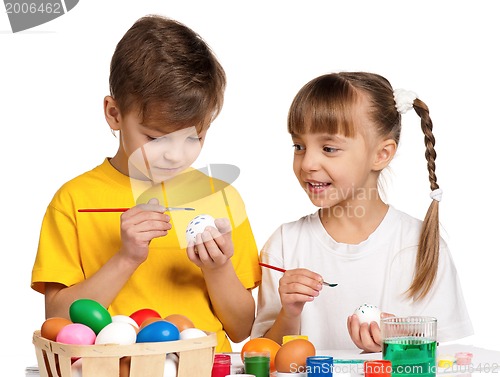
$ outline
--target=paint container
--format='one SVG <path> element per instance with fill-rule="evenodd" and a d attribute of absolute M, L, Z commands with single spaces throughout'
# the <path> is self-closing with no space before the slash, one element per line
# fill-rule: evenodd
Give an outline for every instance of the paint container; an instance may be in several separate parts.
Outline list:
<path fill-rule="evenodd" d="M 456 364 L 459 365 L 470 365 L 472 361 L 473 354 L 468 352 L 459 352 L 455 354 Z"/>
<path fill-rule="evenodd" d="M 333 363 L 333 357 L 329 356 L 309 356 L 306 360 L 306 367 L 307 377 L 333 377 L 333 372 L 334 368 Z"/>
<path fill-rule="evenodd" d="M 365 361 L 363 367 L 365 377 L 391 377 L 392 371 L 392 365 L 391 361 L 387 360 L 371 360 L 369 361 Z"/>
<path fill-rule="evenodd" d="M 448 369 L 453 367 L 455 361 L 455 357 L 454 357 L 450 355 L 443 355 L 438 357 L 438 367 L 441 368 Z"/>
<path fill-rule="evenodd" d="M 231 373 L 231 359 L 230 355 L 226 354 L 215 354 L 211 377 L 225 377 Z"/>
<path fill-rule="evenodd" d="M 254 375 L 256 377 L 269 377 L 270 373 L 270 351 L 260 352 L 252 352 L 244 352 L 244 357 L 245 373 Z"/>

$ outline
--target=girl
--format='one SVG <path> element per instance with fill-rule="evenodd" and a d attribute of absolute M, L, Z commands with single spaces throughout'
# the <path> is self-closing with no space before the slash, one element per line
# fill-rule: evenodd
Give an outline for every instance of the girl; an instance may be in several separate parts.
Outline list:
<path fill-rule="evenodd" d="M 320 208 L 316 213 L 305 216 L 295 222 L 284 224 L 273 234 L 261 251 L 261 261 L 287 270 L 284 274 L 265 268 L 259 293 L 257 315 L 252 331 L 252 337 L 265 336 L 280 343 L 285 334 L 306 334 L 318 349 L 347 349 L 357 347 L 369 352 L 381 351 L 380 329 L 376 322 L 362 324 L 353 312 L 360 304 L 369 303 L 377 306 L 384 312 L 399 315 L 427 315 L 437 317 L 439 341 L 447 341 L 471 335 L 472 329 L 456 270 L 447 246 L 439 235 L 438 206 L 441 196 L 435 173 L 435 142 L 427 106 L 410 91 L 394 91 L 386 79 L 376 74 L 360 72 L 321 75 L 308 83 L 298 92 L 292 103 L 288 117 L 288 130 L 292 137 L 294 150 L 294 173 L 313 204 Z M 421 126 L 424 133 L 432 202 L 424 222 L 417 220 L 387 204 L 379 196 L 378 179 L 381 172 L 390 162 L 396 153 L 401 131 L 401 114 L 413 107 L 421 119 Z M 340 285 L 334 288 L 321 286 L 324 274 Z"/>

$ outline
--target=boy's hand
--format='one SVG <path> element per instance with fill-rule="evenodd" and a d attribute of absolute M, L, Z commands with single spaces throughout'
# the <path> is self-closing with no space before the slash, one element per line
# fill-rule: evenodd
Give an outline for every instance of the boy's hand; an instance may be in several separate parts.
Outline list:
<path fill-rule="evenodd" d="M 170 223 L 170 217 L 165 213 L 165 207 L 158 204 L 158 199 L 152 199 L 146 204 L 140 204 L 128 210 L 121 215 L 121 233 L 122 245 L 120 253 L 134 263 L 141 264 L 146 260 L 148 255 L 150 242 L 154 238 L 165 236 L 172 227 Z"/>
<path fill-rule="evenodd" d="M 318 296 L 322 287 L 322 277 L 318 274 L 306 269 L 293 269 L 291 270 L 287 270 L 279 281 L 279 285 L 278 289 L 284 315 L 292 317 L 300 316 L 305 303 L 312 301 Z"/>
<path fill-rule="evenodd" d="M 226 264 L 233 255 L 234 253 L 233 245 L 231 237 L 231 228 L 229 220 L 224 218 L 215 219 L 215 224 L 217 228 L 211 227 L 207 227 L 202 233 L 197 235 L 195 244 L 189 244 L 186 250 L 189 260 L 202 269 L 216 269 Z"/>
<path fill-rule="evenodd" d="M 366 352 L 381 352 L 382 348 L 382 343 L 380 327 L 377 322 L 365 323 L 360 323 L 356 314 L 348 317 L 347 321 L 347 325 L 350 336 L 356 346 Z M 390 317 L 394 315 L 387 313 L 381 313 L 381 318 Z"/>

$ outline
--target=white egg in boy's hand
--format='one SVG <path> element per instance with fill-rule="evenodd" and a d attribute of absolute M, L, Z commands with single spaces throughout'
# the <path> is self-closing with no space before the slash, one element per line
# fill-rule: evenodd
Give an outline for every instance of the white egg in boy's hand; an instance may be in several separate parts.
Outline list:
<path fill-rule="evenodd" d="M 216 228 L 215 220 L 212 216 L 205 214 L 201 214 L 192 219 L 189 223 L 186 230 L 186 239 L 188 243 L 192 242 L 193 244 L 196 243 L 196 235 L 203 232 L 206 227 L 210 226 Z"/>
<path fill-rule="evenodd" d="M 380 318 L 381 312 L 377 306 L 368 304 L 364 304 L 360 305 L 354 312 L 358 317 L 360 323 L 367 323 L 376 322 L 380 327 Z"/>

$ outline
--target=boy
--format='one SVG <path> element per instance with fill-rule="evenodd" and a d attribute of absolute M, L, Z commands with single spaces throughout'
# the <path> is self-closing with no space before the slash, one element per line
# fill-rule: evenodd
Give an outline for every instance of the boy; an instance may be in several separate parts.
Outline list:
<path fill-rule="evenodd" d="M 241 198 L 235 189 L 189 167 L 199 155 L 209 126 L 221 110 L 226 80 L 224 71 L 206 43 L 194 31 L 175 21 L 158 16 L 148 16 L 138 20 L 127 32 L 118 44 L 111 61 L 110 80 L 110 95 L 103 100 L 106 120 L 113 131 L 119 131 L 119 147 L 114 157 L 105 159 L 102 164 L 64 184 L 55 195 L 47 209 L 41 229 L 39 246 L 32 274 L 32 288 L 45 294 L 46 317 L 68 317 L 68 308 L 77 298 L 88 298 L 98 301 L 110 311 L 111 315 L 121 314 L 128 315 L 141 308 L 152 308 L 164 316 L 176 313 L 189 317 L 197 328 L 218 333 L 217 352 L 228 352 L 231 348 L 226 333 L 233 342 L 240 342 L 249 336 L 254 317 L 255 304 L 250 291 L 260 280 L 257 249 Z M 209 227 L 197 238 L 196 245 L 186 244 L 184 233 L 189 221 L 198 213 L 207 213 L 217 218 L 215 227 Z M 79 208 L 132 207 L 124 213 L 79 213 Z M 167 205 L 177 205 L 181 191 L 190 200 L 182 206 L 195 208 L 196 212 L 178 211 L 165 213 Z"/>

